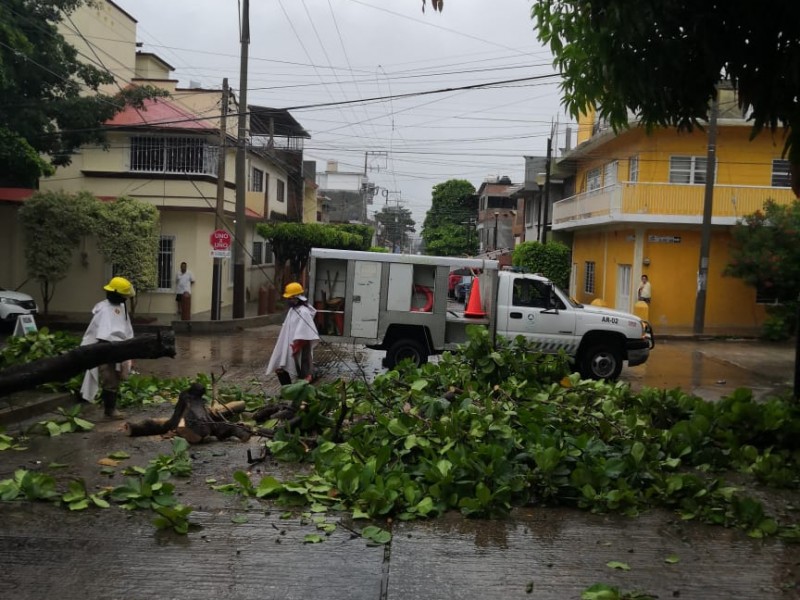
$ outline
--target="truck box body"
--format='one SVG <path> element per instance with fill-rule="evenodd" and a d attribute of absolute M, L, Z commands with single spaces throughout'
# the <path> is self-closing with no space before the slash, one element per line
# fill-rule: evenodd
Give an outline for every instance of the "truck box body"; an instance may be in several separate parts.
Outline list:
<path fill-rule="evenodd" d="M 438 352 L 466 340 L 465 328 L 469 324 L 480 324 L 493 327 L 493 322 L 488 317 L 494 297 L 498 262 L 491 260 L 333 250 L 314 248 L 309 263 L 309 297 L 322 315 L 317 322 L 321 335 L 336 336 L 329 339 L 363 344 L 371 347 L 382 346 L 388 329 L 393 325 L 421 326 L 428 329 L 433 351 Z M 448 277 L 451 270 L 462 267 L 485 273 L 479 277 L 486 318 L 467 318 L 448 307 Z"/>

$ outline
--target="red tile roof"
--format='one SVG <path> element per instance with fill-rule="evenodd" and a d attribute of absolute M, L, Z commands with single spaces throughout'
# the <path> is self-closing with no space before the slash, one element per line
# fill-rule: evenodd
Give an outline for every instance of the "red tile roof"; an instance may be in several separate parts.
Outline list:
<path fill-rule="evenodd" d="M 216 131 L 217 127 L 187 110 L 168 100 L 159 98 L 160 99 L 148 99 L 144 101 L 144 107 L 140 109 L 128 107 L 106 122 L 106 126 L 124 128 L 134 126 L 143 126 L 160 127 L 172 129 L 182 129 L 208 131 Z"/>
<path fill-rule="evenodd" d="M 0 187 L 0 201 L 22 202 L 31 197 L 36 190 L 29 188 L 12 188 Z"/>

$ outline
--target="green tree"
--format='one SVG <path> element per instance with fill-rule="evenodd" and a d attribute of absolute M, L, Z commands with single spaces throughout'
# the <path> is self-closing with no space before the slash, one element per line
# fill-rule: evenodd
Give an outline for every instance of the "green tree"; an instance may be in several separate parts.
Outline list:
<path fill-rule="evenodd" d="M 415 221 L 413 220 L 411 211 L 403 207 L 386 205 L 380 212 L 376 213 L 375 218 L 380 225 L 378 240 L 378 245 L 382 245 L 391 249 L 391 251 L 402 252 L 407 246 L 408 234 L 415 232 Z"/>
<path fill-rule="evenodd" d="M 769 199 L 764 206 L 764 210 L 748 215 L 733 227 L 729 262 L 723 274 L 743 279 L 745 283 L 760 290 L 761 294 L 774 299 L 778 303 L 767 306 L 768 315 L 763 327 L 765 337 L 776 340 L 788 338 L 795 330 L 797 319 L 797 302 L 800 291 L 800 200 L 788 205 L 780 205 Z"/>
<path fill-rule="evenodd" d="M 82 4 L 85 0 L 4 0 L 0 5 L 0 137 L 0 185 L 33 186 L 40 176 L 52 174 L 55 167 L 69 164 L 74 150 L 84 144 L 106 142 L 102 124 L 128 105 L 141 107 L 144 98 L 169 95 L 164 91 L 149 87 L 127 87 L 114 96 L 98 93 L 99 86 L 112 83 L 114 79 L 108 71 L 83 62 L 75 48 L 68 44 L 58 30 L 58 24 Z"/>
<path fill-rule="evenodd" d="M 438 227 L 430 229 L 425 248 L 427 254 L 442 256 L 471 256 L 476 254 L 478 250 L 478 241 L 474 226 L 470 224 L 461 225 L 451 224 L 445 224 Z"/>
<path fill-rule="evenodd" d="M 746 216 L 733 227 L 730 254 L 730 261 L 725 270 L 726 275 L 740 278 L 749 285 L 762 288 L 777 299 L 784 300 L 795 300 L 800 292 L 800 201 L 795 201 L 789 205 L 780 205 L 769 199 L 764 206 L 764 210 Z"/>
<path fill-rule="evenodd" d="M 257 224 L 257 231 L 260 236 L 269 241 L 275 255 L 277 280 L 276 285 L 280 290 L 285 282 L 284 272 L 286 267 L 291 272 L 287 275 L 293 279 L 298 279 L 307 266 L 311 248 L 316 247 L 367 251 L 371 245 L 372 229 L 366 226 L 342 225 L 314 223 L 271 222 Z"/>
<path fill-rule="evenodd" d="M 21 206 L 18 213 L 25 241 L 25 252 L 26 266 L 29 276 L 37 280 L 43 301 L 45 314 L 49 314 L 49 304 L 55 294 L 57 283 L 65 278 L 72 264 L 73 254 L 84 236 L 91 235 L 94 230 L 97 207 L 97 200 L 87 192 L 71 195 L 64 192 L 38 192 Z"/>
<path fill-rule="evenodd" d="M 546 244 L 536 241 L 529 241 L 518 245 L 514 248 L 512 256 L 512 264 L 546 276 L 557 285 L 566 290 L 569 284 L 571 265 L 571 252 L 569 247 L 559 242 L 550 242 Z"/>
<path fill-rule="evenodd" d="M 754 136 L 766 127 L 774 131 L 780 123 L 786 127 L 786 148 L 792 167 L 794 191 L 800 194 L 800 110 L 797 99 L 800 95 L 800 4 L 792 0 L 772 2 L 767 10 L 754 11 L 754 5 L 737 0 L 716 3 L 669 0 L 538 0 L 531 8 L 538 38 L 550 46 L 563 79 L 562 86 L 564 102 L 573 117 L 593 107 L 616 129 L 627 127 L 631 114 L 647 127 L 672 126 L 688 130 L 706 119 L 720 79 L 729 81 L 737 90 L 739 106 L 751 116 Z"/>
<path fill-rule="evenodd" d="M 432 192 L 431 207 L 426 214 L 421 234 L 427 253 L 448 256 L 459 256 L 475 254 L 478 247 L 477 236 L 474 231 L 474 224 L 477 219 L 477 200 L 474 196 L 475 188 L 468 180 L 452 179 L 434 186 Z M 454 246 L 447 246 L 448 242 L 452 242 Z"/>
<path fill-rule="evenodd" d="M 159 210 L 153 205 L 127 197 L 120 197 L 116 201 L 108 203 L 100 203 L 97 213 L 95 230 L 98 242 L 98 248 L 105 260 L 113 266 L 114 275 L 120 275 L 130 280 L 138 294 L 154 289 L 157 285 L 157 264 L 159 244 Z M 136 298 L 131 302 L 131 312 L 135 312 Z"/>

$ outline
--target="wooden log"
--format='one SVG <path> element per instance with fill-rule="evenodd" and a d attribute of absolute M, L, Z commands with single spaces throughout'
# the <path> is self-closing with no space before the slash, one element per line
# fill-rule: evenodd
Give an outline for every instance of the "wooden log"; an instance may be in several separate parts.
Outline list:
<path fill-rule="evenodd" d="M 164 434 L 172 430 L 192 444 L 200 443 L 210 436 L 214 436 L 221 440 L 234 436 L 245 442 L 251 437 L 250 428 L 243 424 L 226 422 L 222 419 L 225 414 L 233 415 L 243 411 L 246 403 L 239 401 L 223 405 L 218 409 L 212 410 L 207 407 L 204 400 L 205 388 L 201 383 L 194 383 L 180 394 L 172 415 L 169 419 L 149 419 L 139 422 L 127 422 L 126 427 L 129 435 L 133 437 L 147 435 Z"/>
<path fill-rule="evenodd" d="M 117 342 L 101 342 L 80 347 L 55 357 L 46 358 L 19 365 L 15 365 L 0 371 L 0 397 L 19 391 L 29 389 L 48 382 L 65 381 L 87 370 L 103 364 L 123 362 L 132 359 L 151 359 L 165 357 L 172 357 L 176 356 L 174 331 L 168 329 L 155 334 L 144 334 L 125 341 Z"/>

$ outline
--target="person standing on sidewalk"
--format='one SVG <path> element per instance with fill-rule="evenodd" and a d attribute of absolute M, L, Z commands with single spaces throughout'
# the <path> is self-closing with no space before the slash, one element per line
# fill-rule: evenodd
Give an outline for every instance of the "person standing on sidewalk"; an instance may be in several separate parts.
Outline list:
<path fill-rule="evenodd" d="M 313 378 L 313 350 L 320 339 L 314 318 L 317 310 L 310 306 L 305 296 L 303 286 L 299 283 L 293 282 L 286 285 L 283 297 L 287 300 L 288 310 L 266 370 L 267 374 L 275 373 L 283 386 L 291 383 L 293 378 L 301 378 L 310 382 Z"/>
<path fill-rule="evenodd" d="M 652 295 L 651 286 L 649 279 L 647 275 L 641 275 L 641 283 L 638 289 L 638 300 L 646 302 L 648 304 L 650 304 Z"/>
<path fill-rule="evenodd" d="M 103 289 L 106 291 L 106 299 L 96 304 L 92 311 L 92 319 L 83 337 L 81 345 L 123 341 L 133 338 L 133 331 L 126 303 L 126 299 L 134 297 L 135 291 L 130 281 L 122 277 L 113 277 Z M 105 417 L 113 419 L 125 418 L 116 408 L 119 385 L 130 373 L 131 360 L 124 363 L 114 363 L 104 364 L 87 371 L 81 389 L 81 397 L 88 402 L 93 402 L 98 390 L 101 389 L 101 396 Z"/>
<path fill-rule="evenodd" d="M 176 293 L 177 315 L 182 315 L 182 302 L 185 293 L 191 295 L 191 287 L 195 281 L 191 272 L 187 270 L 187 262 L 181 262 L 180 267 L 180 271 L 176 277 Z"/>

